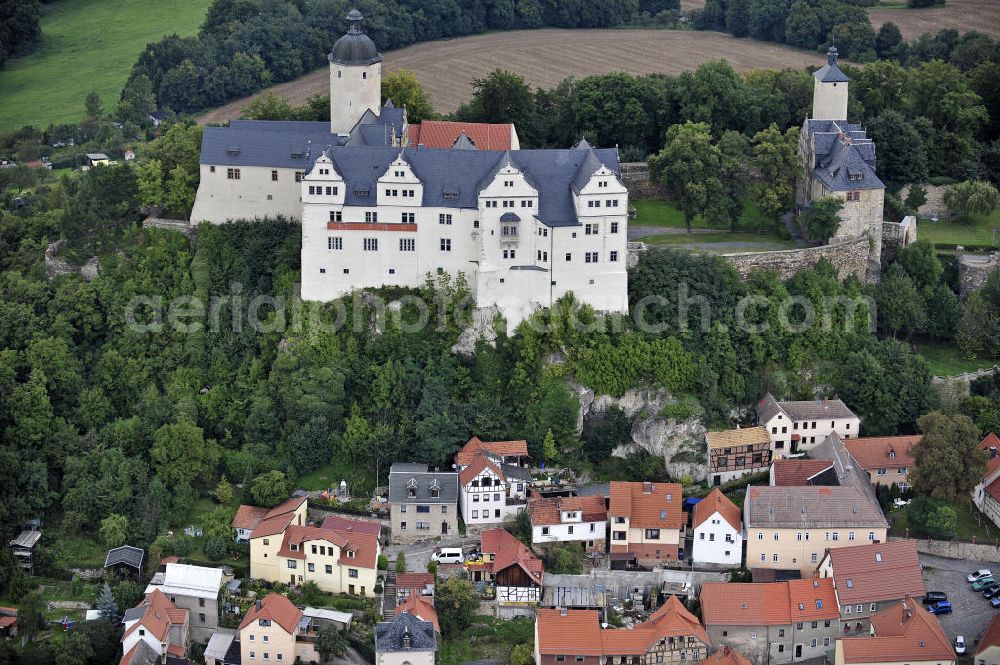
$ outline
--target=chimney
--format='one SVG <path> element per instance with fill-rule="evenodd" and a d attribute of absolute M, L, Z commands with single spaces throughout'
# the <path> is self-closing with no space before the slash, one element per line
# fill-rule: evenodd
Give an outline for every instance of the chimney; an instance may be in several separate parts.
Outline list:
<path fill-rule="evenodd" d="M 559 609 L 560 615 L 560 616 L 564 617 L 568 616 L 568 610 L 566 607 L 562 607 Z"/>
<path fill-rule="evenodd" d="M 408 626 L 404 631 L 402 638 L 402 648 L 407 651 L 411 649 L 412 643 L 412 639 Z"/>
<path fill-rule="evenodd" d="M 258 612 L 262 610 L 262 601 L 258 598 L 255 602 L 255 608 Z"/>

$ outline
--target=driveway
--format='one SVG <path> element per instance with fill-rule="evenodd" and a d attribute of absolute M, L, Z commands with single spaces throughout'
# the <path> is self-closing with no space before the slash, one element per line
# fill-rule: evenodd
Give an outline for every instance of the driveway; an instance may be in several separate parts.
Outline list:
<path fill-rule="evenodd" d="M 952 614 L 938 617 L 945 632 L 952 641 L 958 635 L 963 635 L 971 648 L 976 643 L 997 611 L 990 604 L 979 592 L 972 592 L 965 576 L 975 570 L 985 568 L 996 570 L 998 565 L 979 561 L 948 559 L 920 553 L 919 558 L 924 570 L 925 585 L 928 591 L 942 591 L 947 593 L 954 609 Z"/>
<path fill-rule="evenodd" d="M 456 535 L 439 540 L 431 539 L 405 544 L 392 544 L 385 547 L 382 552 L 393 562 L 398 554 L 401 550 L 405 554 L 407 570 L 411 572 L 425 572 L 431 556 L 435 548 L 448 547 L 461 547 L 466 548 L 479 543 L 479 530 L 469 529 L 468 535 L 464 537 Z"/>

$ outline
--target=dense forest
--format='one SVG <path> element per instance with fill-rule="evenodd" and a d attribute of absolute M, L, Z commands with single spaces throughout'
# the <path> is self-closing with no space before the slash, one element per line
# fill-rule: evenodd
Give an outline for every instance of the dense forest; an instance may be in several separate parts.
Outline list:
<path fill-rule="evenodd" d="M 38 0 L 0 0 L 0 69 L 9 58 L 30 52 L 41 39 L 40 18 L 40 4 Z"/>

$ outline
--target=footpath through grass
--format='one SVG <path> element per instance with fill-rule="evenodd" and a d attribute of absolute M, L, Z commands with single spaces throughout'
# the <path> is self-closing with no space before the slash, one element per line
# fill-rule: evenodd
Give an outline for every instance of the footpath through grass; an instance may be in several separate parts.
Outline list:
<path fill-rule="evenodd" d="M 194 35 L 201 24 L 211 0 L 63 0 L 44 6 L 41 24 L 43 39 L 38 49 L 29 55 L 8 61 L 0 76 L 0 132 L 30 125 L 43 129 L 53 123 L 77 122 L 83 118 L 85 96 L 92 91 L 98 92 L 106 110 L 117 104 L 120 92 L 138 55 L 147 44 L 169 34 Z"/>

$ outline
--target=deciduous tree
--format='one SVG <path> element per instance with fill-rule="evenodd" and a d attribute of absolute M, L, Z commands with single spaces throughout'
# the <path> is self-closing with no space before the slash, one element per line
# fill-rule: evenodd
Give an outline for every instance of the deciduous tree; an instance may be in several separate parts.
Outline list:
<path fill-rule="evenodd" d="M 982 477 L 986 464 L 986 454 L 978 446 L 980 439 L 978 428 L 968 416 L 935 411 L 921 417 L 917 422 L 923 436 L 911 451 L 915 467 L 910 475 L 915 491 L 947 501 L 967 500 L 972 490 Z"/>
<path fill-rule="evenodd" d="M 663 185 L 670 197 L 683 211 L 687 230 L 691 232 L 693 218 L 706 214 L 714 203 L 725 196 L 722 183 L 719 177 L 720 159 L 718 148 L 713 144 L 709 125 L 705 123 L 689 123 L 671 126 L 666 135 L 665 147 L 649 160 L 650 175 Z"/>
<path fill-rule="evenodd" d="M 406 107 L 407 117 L 410 123 L 419 123 L 423 120 L 432 119 L 435 114 L 428 96 L 412 71 L 402 69 L 383 74 L 381 86 L 381 95 L 383 103 L 390 98 L 396 107 Z"/>
<path fill-rule="evenodd" d="M 449 639 L 459 635 L 466 628 L 471 625 L 473 617 L 479 605 L 479 601 L 475 589 L 469 581 L 456 575 L 438 583 L 435 594 L 435 607 L 439 616 L 439 622 L 444 636 Z"/>

